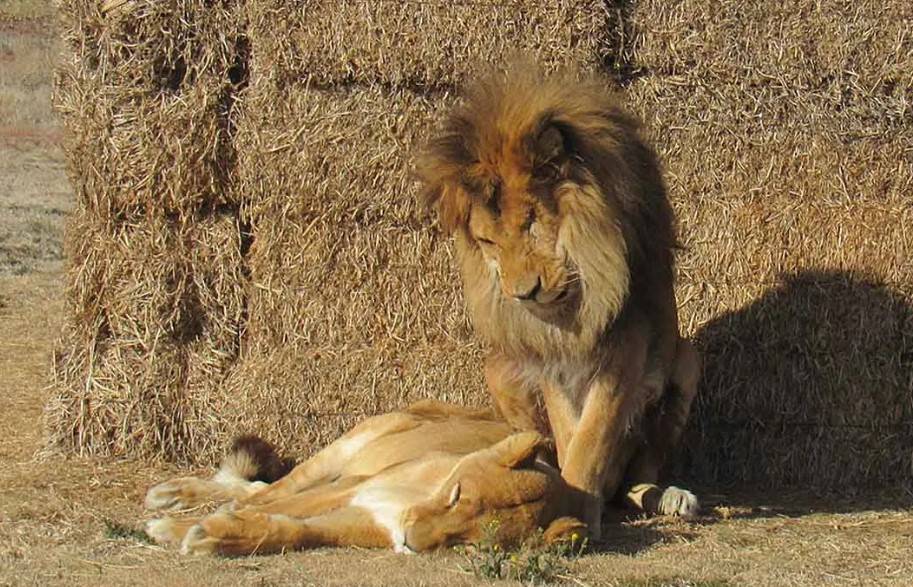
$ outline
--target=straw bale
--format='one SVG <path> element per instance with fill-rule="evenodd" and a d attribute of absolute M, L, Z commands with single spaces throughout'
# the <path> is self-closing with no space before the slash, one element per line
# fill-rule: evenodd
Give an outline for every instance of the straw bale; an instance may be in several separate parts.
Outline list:
<path fill-rule="evenodd" d="M 162 217 L 131 218 L 111 221 L 81 210 L 74 215 L 69 226 L 67 248 L 70 262 L 67 318 L 55 365 L 55 395 L 48 407 L 47 422 L 51 444 L 83 452 L 109 454 L 165 455 L 173 459 L 183 459 L 197 443 L 212 443 L 205 418 L 213 418 L 204 390 L 217 382 L 238 355 L 245 308 L 242 240 L 235 212 L 221 211 L 189 221 Z"/>
<path fill-rule="evenodd" d="M 178 96 L 148 97 L 132 96 L 93 77 L 82 77 L 70 67 L 60 72 L 56 101 L 66 130 L 65 139 L 69 175 L 79 203 L 99 215 L 133 214 L 146 210 L 192 211 L 197 207 L 227 202 L 230 192 L 225 186 L 231 155 L 222 116 L 222 93 L 204 85 L 189 88 Z"/>
<path fill-rule="evenodd" d="M 419 335 L 426 341 L 470 338 L 449 250 L 436 234 L 426 228 L 414 194 L 415 184 L 409 169 L 411 154 L 434 121 L 435 102 L 408 90 L 383 90 L 379 88 L 335 90 L 309 89 L 303 85 L 283 88 L 280 95 L 267 83 L 247 99 L 246 115 L 238 122 L 239 188 L 248 197 L 251 229 L 255 235 L 249 255 L 253 282 L 250 305 L 250 339 L 278 345 L 296 341 L 343 344 L 405 339 Z"/>
<path fill-rule="evenodd" d="M 307 452 L 341 431 L 359 416 L 386 411 L 425 396 L 476 404 L 488 402 L 481 380 L 480 353 L 466 319 L 450 248 L 428 225 L 417 205 L 409 167 L 412 150 L 423 140 L 441 103 L 406 89 L 354 88 L 323 90 L 300 84 L 278 88 L 267 82 L 253 86 L 238 124 L 238 188 L 250 204 L 245 208 L 253 237 L 248 259 L 251 283 L 243 362 L 229 377 L 223 413 L 237 428 L 262 432 Z"/>
<path fill-rule="evenodd" d="M 732 82 L 741 79 L 758 84 L 780 86 L 850 98 L 854 95 L 881 95 L 887 99 L 910 101 L 913 90 L 913 40 L 908 32 L 913 28 L 913 4 L 901 1 L 796 0 L 780 3 L 746 3 L 735 0 L 688 0 L 672 3 L 661 0 L 639 1 L 632 12 L 630 25 L 636 35 L 636 59 L 639 66 L 658 74 L 696 74 L 706 79 Z"/>
<path fill-rule="evenodd" d="M 751 483 L 761 486 L 809 485 L 841 492 L 872 485 L 895 486 L 908 483 L 913 469 L 913 351 L 913 296 L 871 281 L 866 276 L 847 272 L 810 269 L 785 275 L 747 303 L 717 314 L 696 333 L 706 355 L 704 380 L 686 445 L 686 468 L 690 474 L 710 483 Z M 739 286 L 717 288 L 714 297 L 729 299 Z"/>
<path fill-rule="evenodd" d="M 615 11 L 608 8 L 603 0 L 504 1 L 470 0 L 340 1 L 328 0 L 251 0 L 247 6 L 251 42 L 256 48 L 252 70 L 258 75 L 278 80 L 310 79 L 317 84 L 375 83 L 427 88 L 451 88 L 484 66 L 500 63 L 521 51 L 548 68 L 571 65 L 597 69 L 611 52 Z"/>
<path fill-rule="evenodd" d="M 216 78 L 238 78 L 246 54 L 239 0 L 128 0 L 123 2 L 91 0 L 58 0 L 61 23 L 61 33 L 69 48 L 73 65 L 84 74 L 100 77 L 105 84 L 138 94 L 158 94 L 179 93 L 184 89 L 197 83 L 200 76 Z"/>
<path fill-rule="evenodd" d="M 827 97 L 799 91 L 754 87 L 749 84 L 708 83 L 693 76 L 648 76 L 632 84 L 626 94 L 633 109 L 643 117 L 662 156 L 673 196 L 705 196 L 716 200 L 751 195 L 766 197 L 776 194 L 791 194 L 799 201 L 823 197 L 831 199 L 907 201 L 913 182 L 913 128 L 909 123 L 909 112 L 901 108 L 887 107 L 876 99 L 859 101 L 854 108 L 847 108 Z"/>
<path fill-rule="evenodd" d="M 66 0 L 61 5 L 64 35 L 71 49 L 71 57 L 59 66 L 55 100 L 64 123 L 70 175 L 82 205 L 101 214 L 133 213 L 138 209 L 184 211 L 225 202 L 231 191 L 225 188 L 233 159 L 230 118 L 235 89 L 245 82 L 245 50 L 233 3 L 177 1 L 134 1 L 103 12 L 98 1 Z"/>

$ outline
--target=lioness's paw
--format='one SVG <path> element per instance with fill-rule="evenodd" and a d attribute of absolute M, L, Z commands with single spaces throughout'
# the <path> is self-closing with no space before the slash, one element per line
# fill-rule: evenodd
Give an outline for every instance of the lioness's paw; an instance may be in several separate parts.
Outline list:
<path fill-rule="evenodd" d="M 589 530 L 586 524 L 574 517 L 562 517 L 554 520 L 545 531 L 543 537 L 546 544 L 561 543 L 567 543 L 579 545 L 589 537 Z"/>
<path fill-rule="evenodd" d="M 219 538 L 210 536 L 202 524 L 196 524 L 188 530 L 181 544 L 181 554 L 205 555 L 214 553 L 218 550 Z"/>
<path fill-rule="evenodd" d="M 176 544 L 180 542 L 181 538 L 178 531 L 178 526 L 173 518 L 164 518 L 154 519 L 147 522 L 145 528 L 146 533 L 152 540 L 158 544 Z"/>
<path fill-rule="evenodd" d="M 194 492 L 190 491 L 189 485 L 195 480 L 188 478 L 177 478 L 151 487 L 147 492 L 144 503 L 145 509 L 156 511 L 182 509 L 193 507 L 197 503 L 192 503 Z"/>
<path fill-rule="evenodd" d="M 664 490 L 658 505 L 658 513 L 665 515 L 677 515 L 686 518 L 691 518 L 697 516 L 700 510 L 700 506 L 698 498 L 690 491 L 678 487 L 670 486 Z"/>

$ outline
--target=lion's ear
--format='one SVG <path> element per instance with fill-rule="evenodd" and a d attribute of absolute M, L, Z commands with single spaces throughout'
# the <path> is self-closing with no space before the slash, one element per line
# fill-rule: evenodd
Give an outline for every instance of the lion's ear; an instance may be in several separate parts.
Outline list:
<path fill-rule="evenodd" d="M 562 157 L 565 153 L 565 137 L 561 130 L 553 123 L 547 123 L 539 133 L 535 140 L 534 148 L 536 164 L 545 164 L 554 162 Z"/>

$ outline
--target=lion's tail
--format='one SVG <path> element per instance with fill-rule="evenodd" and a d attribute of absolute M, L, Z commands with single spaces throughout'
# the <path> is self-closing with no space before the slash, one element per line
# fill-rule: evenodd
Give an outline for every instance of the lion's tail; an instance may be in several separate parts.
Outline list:
<path fill-rule="evenodd" d="M 234 440 L 228 453 L 221 464 L 215 479 L 223 483 L 233 484 L 241 482 L 251 482 L 258 481 L 266 483 L 271 483 L 286 475 L 295 465 L 294 459 L 281 456 L 275 447 L 270 443 L 255 435 L 241 435 Z"/>

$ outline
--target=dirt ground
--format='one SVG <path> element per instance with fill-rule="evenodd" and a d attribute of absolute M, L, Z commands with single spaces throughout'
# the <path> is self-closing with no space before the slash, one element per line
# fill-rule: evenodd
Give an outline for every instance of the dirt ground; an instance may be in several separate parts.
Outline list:
<path fill-rule="evenodd" d="M 50 9 L 40 2 L 10 0 L 0 3 L 0 375 L 0 585 L 96 584 L 391 585 L 469 585 L 483 582 L 465 570 L 465 561 L 455 552 L 416 557 L 357 549 L 326 549 L 313 552 L 239 559 L 189 558 L 110 531 L 111 522 L 137 528 L 143 519 L 142 496 L 150 484 L 178 473 L 166 464 L 106 461 L 42 454 L 42 416 L 54 343 L 63 311 L 64 269 L 61 233 L 73 198 L 66 180 L 59 131 L 50 107 L 51 67 L 58 48 L 47 19 Z M 863 495 L 839 500 L 803 493 L 761 495 L 746 490 L 702 492 L 707 516 L 693 523 L 620 517 L 609 526 L 607 539 L 570 566 L 562 581 L 572 585 L 693 586 L 754 585 L 913 585 L 913 495 Z"/>

